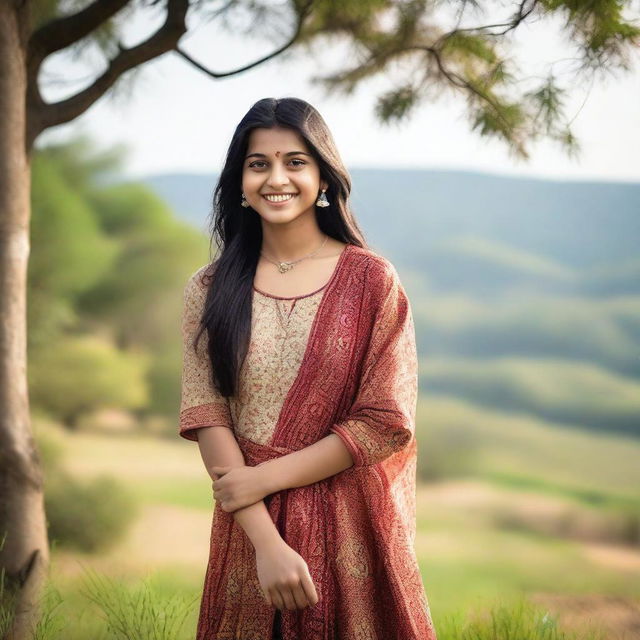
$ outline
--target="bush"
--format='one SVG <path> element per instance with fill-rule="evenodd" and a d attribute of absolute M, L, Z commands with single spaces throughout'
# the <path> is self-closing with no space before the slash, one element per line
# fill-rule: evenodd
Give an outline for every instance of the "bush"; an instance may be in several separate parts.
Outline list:
<path fill-rule="evenodd" d="M 59 544 L 90 552 L 109 548 L 121 539 L 135 516 L 137 511 L 134 499 L 116 480 L 108 476 L 101 476 L 87 482 L 81 482 L 64 472 L 59 471 L 48 477 L 45 486 L 45 506 L 47 515 L 49 535 L 52 541 L 57 540 Z"/>
<path fill-rule="evenodd" d="M 146 407 L 149 401 L 146 377 L 149 365 L 150 355 L 140 350 L 121 351 L 111 341 L 98 336 L 85 335 L 60 337 L 53 343 L 39 350 L 29 361 L 29 389 L 32 405 L 68 426 L 74 427 L 83 414 L 106 407 L 118 407 L 122 409 L 136 409 Z"/>

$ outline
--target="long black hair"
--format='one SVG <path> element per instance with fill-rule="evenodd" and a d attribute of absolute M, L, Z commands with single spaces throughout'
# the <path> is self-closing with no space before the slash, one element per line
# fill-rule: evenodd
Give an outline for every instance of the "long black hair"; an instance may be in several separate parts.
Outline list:
<path fill-rule="evenodd" d="M 228 149 L 225 162 L 214 192 L 212 212 L 210 216 L 210 241 L 211 263 L 205 272 L 208 290 L 195 344 L 206 329 L 208 336 L 208 352 L 211 363 L 212 382 L 223 396 L 234 396 L 237 389 L 239 372 L 248 349 L 251 329 L 251 308 L 253 283 L 262 245 L 262 229 L 260 216 L 254 209 L 241 207 L 242 174 L 250 133 L 255 128 L 287 128 L 296 132 L 302 137 L 319 166 L 321 179 L 328 183 L 327 197 L 331 205 L 316 211 L 316 218 L 319 228 L 326 234 L 339 241 L 363 247 L 368 246 L 347 202 L 351 191 L 351 179 L 340 157 L 328 126 L 317 110 L 304 100 L 292 97 L 261 99 L 252 106 L 237 126 Z M 215 241 L 220 254 L 214 262 L 212 250 Z"/>

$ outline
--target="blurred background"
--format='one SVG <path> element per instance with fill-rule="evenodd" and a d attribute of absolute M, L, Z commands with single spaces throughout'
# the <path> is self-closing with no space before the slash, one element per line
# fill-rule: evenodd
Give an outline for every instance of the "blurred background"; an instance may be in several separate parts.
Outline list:
<path fill-rule="evenodd" d="M 50 129 L 39 137 L 33 157 L 31 244 L 28 280 L 28 378 L 33 424 L 46 470 L 45 496 L 52 551 L 52 578 L 67 616 L 66 639 L 115 637 L 105 602 L 89 605 L 84 587 L 88 569 L 113 579 L 134 595 L 148 578 L 153 581 L 156 605 L 166 612 L 172 606 L 187 616 L 171 638 L 192 638 L 207 559 L 212 508 L 211 485 L 195 445 L 177 436 L 181 367 L 180 318 L 183 288 L 189 275 L 209 260 L 206 222 L 216 181 L 234 128 L 249 107 L 261 97 L 298 96 L 312 103 L 327 121 L 353 180 L 352 207 L 370 245 L 395 263 L 413 305 L 420 362 L 418 504 L 416 549 L 434 622 L 442 639 L 504 605 L 511 616 L 522 597 L 537 607 L 536 634 L 485 636 L 499 638 L 566 637 L 546 633 L 603 631 L 605 639 L 640 638 L 640 162 L 640 74 L 635 56 L 629 69 L 567 84 L 561 122 L 570 123 L 572 136 L 523 137 L 516 121 L 508 132 L 470 110 L 468 95 L 433 79 L 431 94 L 385 123 L 379 114 L 403 108 L 379 101 L 409 69 L 404 59 L 369 76 L 348 94 L 328 90 L 315 80 L 358 62 L 350 39 L 339 31 L 322 37 L 312 50 L 295 48 L 239 74 L 214 79 L 176 55 L 158 58 L 127 74 L 111 93 L 73 121 Z M 220 72 L 239 68 L 267 54 L 290 33 L 273 19 L 290 3 L 267 1 L 265 22 L 256 21 L 249 4 L 237 3 L 235 12 L 220 12 L 181 41 L 194 57 Z M 532 19 L 499 41 L 518 62 L 518 79 L 566 73 L 577 52 L 560 14 Z M 43 95 L 53 102 L 84 88 L 101 50 L 95 43 L 78 51 L 52 54 L 42 69 Z M 163 6 L 154 5 L 155 14 L 136 14 L 119 23 L 121 42 L 131 47 L 162 24 Z M 512 14 L 519 4 L 503 2 L 464 15 L 462 24 L 493 24 Z M 451 29 L 462 3 L 439 3 L 428 14 L 432 23 Z M 558 143 L 569 138 L 580 144 L 578 155 Z M 559 106 L 547 93 L 546 110 Z"/>

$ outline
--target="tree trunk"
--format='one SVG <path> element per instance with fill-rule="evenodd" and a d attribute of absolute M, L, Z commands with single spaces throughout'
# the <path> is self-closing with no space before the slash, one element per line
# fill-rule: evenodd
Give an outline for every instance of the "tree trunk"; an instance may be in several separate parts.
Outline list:
<path fill-rule="evenodd" d="M 4 583 L 1 606 L 14 614 L 13 623 L 0 631 L 5 640 L 26 640 L 31 637 L 31 629 L 39 614 L 38 600 L 48 573 L 49 551 L 43 500 L 43 481 L 40 463 L 31 431 L 26 369 L 26 286 L 29 249 L 30 187 L 30 153 L 25 142 L 26 52 L 28 29 L 28 3 L 21 0 L 1 0 L 0 5 L 0 305 L 0 473 L 0 577 Z"/>

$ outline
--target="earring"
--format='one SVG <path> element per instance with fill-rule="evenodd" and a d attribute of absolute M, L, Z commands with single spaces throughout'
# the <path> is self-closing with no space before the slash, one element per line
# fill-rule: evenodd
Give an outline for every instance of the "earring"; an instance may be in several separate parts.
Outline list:
<path fill-rule="evenodd" d="M 330 206 L 330 202 L 328 200 L 326 196 L 326 189 L 323 189 L 321 194 L 317 200 L 315 204 L 319 207 L 326 207 Z"/>
<path fill-rule="evenodd" d="M 242 195 L 241 206 L 242 206 L 246 208 L 250 206 L 248 202 L 245 198 L 245 195 L 242 191 Z"/>

